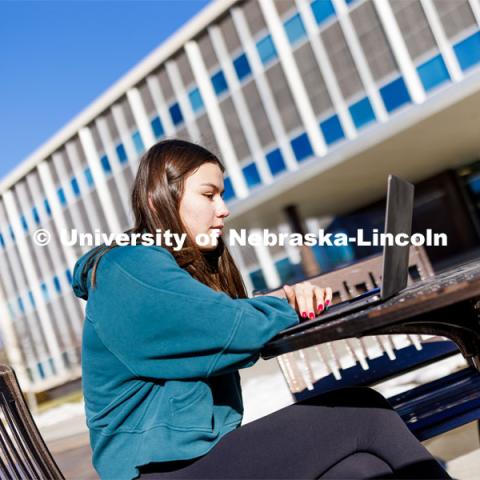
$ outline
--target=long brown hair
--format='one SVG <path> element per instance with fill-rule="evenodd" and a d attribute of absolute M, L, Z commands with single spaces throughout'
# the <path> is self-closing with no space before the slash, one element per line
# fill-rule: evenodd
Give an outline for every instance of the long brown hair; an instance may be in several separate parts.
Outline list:
<path fill-rule="evenodd" d="M 199 145 L 178 139 L 168 139 L 159 142 L 151 147 L 141 158 L 131 194 L 131 201 L 134 217 L 134 226 L 125 233 L 150 233 L 155 235 L 157 229 L 179 234 L 187 233 L 183 249 L 176 251 L 167 245 L 163 246 L 172 253 L 180 267 L 185 269 L 195 278 L 206 285 L 218 291 L 223 291 L 233 298 L 246 298 L 247 294 L 242 278 L 232 258 L 221 237 L 218 238 L 218 245 L 213 251 L 201 252 L 195 241 L 191 239 L 179 215 L 180 202 L 183 195 L 186 178 L 204 163 L 214 163 L 224 172 L 224 167 L 218 158 L 211 152 Z M 92 287 L 96 282 L 96 271 L 101 257 L 117 245 L 99 247 L 91 257 L 94 264 L 92 274 Z M 155 209 L 149 207 L 149 199 Z M 87 261 L 86 268 L 91 263 Z"/>

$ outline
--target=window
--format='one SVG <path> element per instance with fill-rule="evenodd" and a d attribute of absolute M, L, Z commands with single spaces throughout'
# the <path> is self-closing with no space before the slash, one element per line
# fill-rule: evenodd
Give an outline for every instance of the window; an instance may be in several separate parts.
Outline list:
<path fill-rule="evenodd" d="M 155 116 L 151 121 L 151 127 L 154 134 L 154 135 L 157 139 L 162 137 L 164 134 L 164 129 L 162 124 L 158 116 Z"/>
<path fill-rule="evenodd" d="M 123 164 L 127 162 L 128 160 L 127 154 L 124 145 L 121 143 L 116 146 L 116 153 L 120 163 Z"/>
<path fill-rule="evenodd" d="M 223 199 L 226 201 L 230 200 L 235 198 L 235 195 L 231 181 L 229 177 L 225 177 L 224 180 L 224 192 Z"/>
<path fill-rule="evenodd" d="M 426 91 L 428 91 L 450 79 L 448 72 L 443 59 L 441 55 L 437 55 L 437 56 L 429 60 L 418 67 L 417 66 L 417 71 L 424 87 Z"/>
<path fill-rule="evenodd" d="M 282 153 L 279 148 L 273 150 L 266 155 L 266 159 L 270 168 L 272 174 L 275 175 L 282 171 L 284 171 L 286 168 Z"/>
<path fill-rule="evenodd" d="M 73 280 L 72 274 L 70 270 L 71 269 L 66 269 L 66 271 L 65 272 L 68 283 L 71 285 Z"/>
<path fill-rule="evenodd" d="M 48 199 L 45 198 L 44 201 L 44 207 L 46 212 L 49 217 L 51 217 L 52 214 L 51 209 L 49 204 Z"/>
<path fill-rule="evenodd" d="M 178 103 L 175 103 L 169 107 L 169 111 L 172 121 L 174 124 L 176 126 L 180 124 L 184 121 L 182 112 Z"/>
<path fill-rule="evenodd" d="M 285 30 L 289 41 L 291 45 L 293 45 L 303 38 L 306 34 L 304 26 L 299 14 L 296 14 L 290 19 L 284 23 Z"/>
<path fill-rule="evenodd" d="M 376 118 L 369 100 L 368 97 L 364 97 L 364 98 L 351 105 L 349 109 L 351 115 L 356 128 L 360 128 L 365 125 L 371 122 L 376 120 Z"/>
<path fill-rule="evenodd" d="M 3 235 L 0 232 L 0 246 L 1 248 L 5 248 L 5 244 Z"/>
<path fill-rule="evenodd" d="M 243 173 L 247 182 L 247 186 L 251 187 L 255 186 L 261 183 L 261 179 L 260 177 L 255 163 L 252 163 L 242 168 Z"/>
<path fill-rule="evenodd" d="M 106 175 L 110 174 L 112 170 L 111 171 L 111 166 L 108 158 L 105 154 L 101 157 L 100 161 L 103 169 Z"/>
<path fill-rule="evenodd" d="M 91 187 L 95 184 L 94 183 L 93 177 L 91 171 L 89 167 L 87 167 L 86 169 L 85 167 L 84 173 L 88 186 Z"/>
<path fill-rule="evenodd" d="M 20 215 L 22 216 L 20 218 L 23 230 L 27 233 L 28 231 L 28 225 L 26 219 L 24 215 Z"/>
<path fill-rule="evenodd" d="M 33 207 L 32 210 L 32 216 L 34 220 L 34 221 L 38 226 L 40 223 L 40 219 L 37 208 L 35 207 Z"/>
<path fill-rule="evenodd" d="M 224 75 L 222 71 L 220 70 L 211 77 L 212 84 L 216 95 L 219 95 L 225 91 L 228 90 L 228 85 Z"/>
<path fill-rule="evenodd" d="M 343 138 L 344 138 L 344 133 L 337 115 L 335 115 L 320 123 L 320 127 L 325 138 L 325 142 L 329 145 Z"/>
<path fill-rule="evenodd" d="M 42 281 L 41 288 L 42 294 L 45 301 L 48 301 L 49 299 L 49 295 L 47 285 L 43 282 Z"/>
<path fill-rule="evenodd" d="M 15 235 L 13 229 L 11 225 L 9 225 L 8 229 L 9 229 L 10 238 L 13 240 L 11 241 L 15 241 Z"/>
<path fill-rule="evenodd" d="M 466 70 L 480 61 L 480 32 L 476 32 L 476 33 L 468 37 L 462 41 L 454 45 L 454 50 L 458 59 L 460 66 L 462 70 Z"/>
<path fill-rule="evenodd" d="M 402 77 L 401 77 L 391 82 L 380 88 L 380 93 L 384 102 L 386 108 L 388 112 L 390 112 L 398 108 L 406 103 L 410 102 L 410 97 L 408 92 L 404 81 Z"/>
<path fill-rule="evenodd" d="M 57 195 L 62 206 L 65 206 L 67 202 L 66 203 L 66 199 L 64 191 L 62 187 L 59 187 L 57 190 Z"/>
<path fill-rule="evenodd" d="M 61 287 L 60 282 L 58 276 L 54 276 L 53 281 L 55 288 L 55 290 L 58 292 L 56 293 L 61 293 Z"/>
<path fill-rule="evenodd" d="M 294 138 L 291 142 L 290 142 L 295 155 L 297 161 L 301 161 L 313 155 L 313 150 L 307 134 L 304 133 Z"/>
<path fill-rule="evenodd" d="M 251 70 L 247 57 L 244 52 L 232 62 L 239 80 L 242 80 L 247 77 L 251 74 Z"/>
<path fill-rule="evenodd" d="M 30 303 L 33 308 L 37 308 L 36 307 L 35 301 L 33 295 L 31 291 L 28 292 L 28 298 L 29 296 Z"/>
<path fill-rule="evenodd" d="M 80 191 L 77 179 L 74 177 L 72 177 L 71 181 L 71 185 L 73 192 L 76 197 L 80 196 Z"/>
<path fill-rule="evenodd" d="M 43 367 L 43 365 L 39 362 L 37 362 L 37 368 L 40 376 L 43 380 L 45 377 L 45 373 Z"/>
<path fill-rule="evenodd" d="M 286 283 L 292 280 L 297 277 L 303 276 L 303 272 L 302 269 L 301 264 L 294 264 L 290 263 L 290 261 L 288 257 L 282 259 L 275 262 L 275 266 L 277 270 L 281 280 L 282 284 Z"/>
<path fill-rule="evenodd" d="M 204 108 L 204 106 L 202 98 L 200 92 L 198 88 L 194 88 L 194 89 L 190 91 L 188 95 L 192 108 L 193 112 L 197 112 Z"/>
<path fill-rule="evenodd" d="M 255 290 L 262 290 L 267 288 L 267 286 L 263 273 L 261 269 L 259 269 L 249 273 L 250 278 L 252 282 L 253 286 Z"/>
<path fill-rule="evenodd" d="M 331 0 L 316 0 L 311 3 L 311 8 L 317 23 L 317 25 L 321 23 L 330 17 L 330 16 L 335 15 L 335 10 L 332 4 Z"/>
<path fill-rule="evenodd" d="M 22 297 L 18 297 L 17 302 L 18 300 L 18 305 L 19 309 L 22 314 L 26 312 L 25 311 L 23 300 L 20 298 Z"/>
<path fill-rule="evenodd" d="M 132 135 L 132 139 L 137 153 L 140 154 L 145 150 L 144 144 L 140 134 L 139 131 L 135 131 Z"/>
<path fill-rule="evenodd" d="M 256 46 L 261 60 L 264 65 L 273 59 L 277 57 L 277 53 L 271 37 L 272 36 L 268 35 L 257 42 Z"/>

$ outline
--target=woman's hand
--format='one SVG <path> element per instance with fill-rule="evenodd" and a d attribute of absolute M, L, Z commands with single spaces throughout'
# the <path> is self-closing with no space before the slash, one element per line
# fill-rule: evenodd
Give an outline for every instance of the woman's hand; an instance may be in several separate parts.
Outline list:
<path fill-rule="evenodd" d="M 310 282 L 306 281 L 293 285 L 295 286 L 284 285 L 283 288 L 289 303 L 303 318 L 313 318 L 318 315 L 330 305 L 332 301 L 332 288 L 323 288 L 313 285 Z"/>

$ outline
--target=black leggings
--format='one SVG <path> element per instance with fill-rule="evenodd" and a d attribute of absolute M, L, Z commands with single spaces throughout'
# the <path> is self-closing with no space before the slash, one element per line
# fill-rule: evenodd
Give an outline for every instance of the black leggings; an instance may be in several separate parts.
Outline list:
<path fill-rule="evenodd" d="M 320 478 L 341 479 L 386 478 L 430 479 L 451 478 L 409 430 L 403 421 L 380 394 L 370 388 L 346 388 L 317 396 L 311 399 L 291 405 L 241 427 L 227 434 L 205 455 L 192 460 L 154 463 L 141 467 L 141 479 L 316 479 Z"/>

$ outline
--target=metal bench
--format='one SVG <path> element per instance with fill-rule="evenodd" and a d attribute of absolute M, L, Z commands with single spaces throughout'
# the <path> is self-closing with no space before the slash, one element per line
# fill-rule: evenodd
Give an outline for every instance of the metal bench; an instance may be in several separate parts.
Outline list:
<path fill-rule="evenodd" d="M 27 479 L 36 480 L 62 480 L 64 477 L 47 447 L 34 421 L 22 394 L 15 373 L 12 368 L 6 365 L 0 365 L 0 478 L 7 480 Z"/>

